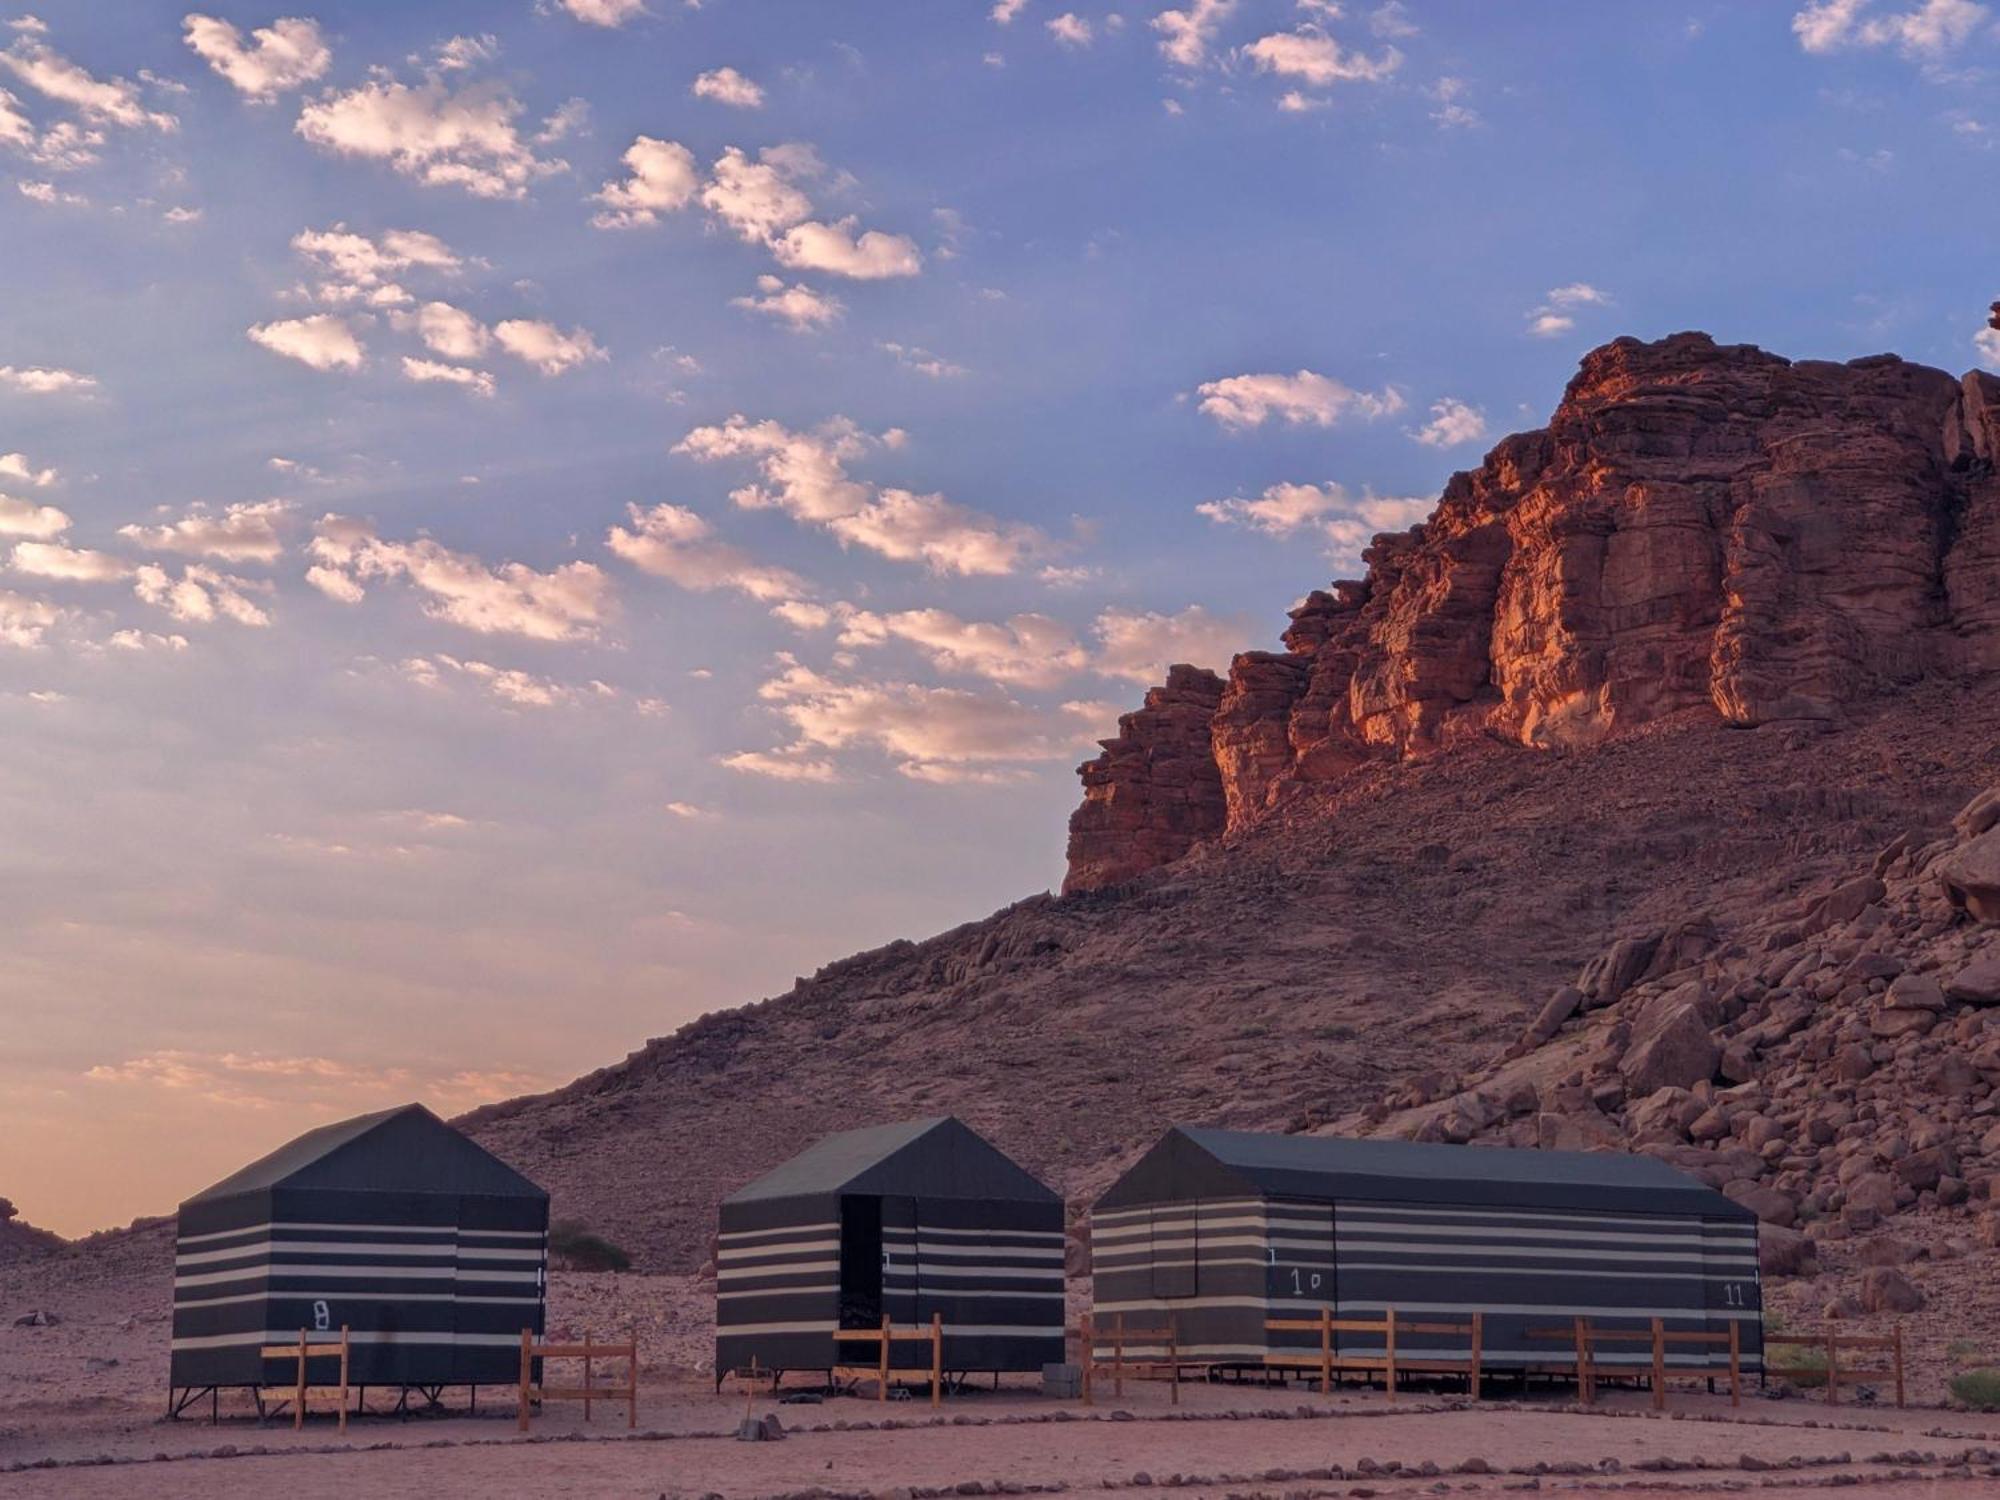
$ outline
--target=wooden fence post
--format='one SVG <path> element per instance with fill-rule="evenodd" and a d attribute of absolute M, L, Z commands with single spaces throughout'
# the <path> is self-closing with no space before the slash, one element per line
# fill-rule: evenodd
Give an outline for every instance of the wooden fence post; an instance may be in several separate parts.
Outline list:
<path fill-rule="evenodd" d="M 892 1323 L 891 1318 L 886 1315 L 882 1318 L 880 1331 L 881 1337 L 878 1372 L 878 1402 L 887 1403 L 891 1367 L 890 1350 Z"/>
<path fill-rule="evenodd" d="M 1741 1408 L 1741 1330 L 1739 1321 L 1731 1318 L 1729 1322 L 1729 1363 L 1731 1402 L 1732 1408 Z"/>
<path fill-rule="evenodd" d="M 942 1357 L 942 1312 L 933 1311 L 931 1337 L 932 1355 L 931 1380 L 931 1403 L 934 1408 L 941 1406 L 943 1364 Z"/>
<path fill-rule="evenodd" d="M 1083 1404 L 1088 1407 L 1094 1405 L 1093 1381 L 1095 1361 L 1094 1313 L 1082 1314 L 1080 1325 L 1080 1350 L 1082 1369 L 1082 1394 Z"/>
<path fill-rule="evenodd" d="M 1483 1325 L 1483 1313 L 1475 1310 L 1471 1315 L 1470 1346 L 1470 1398 L 1476 1402 L 1482 1399 Z"/>
<path fill-rule="evenodd" d="M 1904 1360 L 1901 1322 L 1899 1318 L 1893 1328 L 1893 1365 L 1897 1408 L 1902 1409 L 1905 1404 Z"/>
<path fill-rule="evenodd" d="M 524 1327 L 521 1334 L 521 1350 L 517 1426 L 519 1431 L 526 1432 L 529 1426 L 529 1411 L 532 1365 L 532 1330 Z"/>
<path fill-rule="evenodd" d="M 635 1326 L 628 1329 L 628 1373 L 627 1384 L 628 1430 L 636 1429 L 636 1401 L 638 1381 L 638 1344 Z"/>
<path fill-rule="evenodd" d="M 1388 1400 L 1396 1400 L 1398 1379 L 1397 1362 L 1396 1314 L 1394 1308 L 1385 1308 L 1384 1313 L 1385 1335 L 1385 1374 Z"/>
<path fill-rule="evenodd" d="M 1168 1316 L 1166 1334 L 1166 1350 L 1170 1373 L 1171 1404 L 1177 1406 L 1179 1402 L 1179 1369 L 1177 1327 L 1177 1316 L 1170 1313 Z"/>
<path fill-rule="evenodd" d="M 1652 1405 L 1655 1410 L 1665 1410 L 1665 1353 L 1664 1320 L 1659 1317 L 1654 1317 L 1651 1324 L 1652 1338 Z"/>
<path fill-rule="evenodd" d="M 1122 1400 L 1123 1393 L 1124 1341 L 1124 1313 L 1120 1311 L 1114 1315 L 1114 1396 Z"/>
<path fill-rule="evenodd" d="M 1838 1404 L 1839 1397 L 1838 1392 L 1839 1381 L 1838 1366 L 1838 1334 L 1830 1330 L 1827 1335 L 1827 1404 Z"/>
<path fill-rule="evenodd" d="M 1323 1305 L 1321 1312 L 1321 1396 L 1329 1396 L 1331 1391 L 1333 1330 L 1331 1308 Z"/>
<path fill-rule="evenodd" d="M 299 1335 L 294 1422 L 295 1431 L 302 1429 L 307 1395 L 307 1381 L 308 1341 L 306 1329 L 301 1328 Z"/>
<path fill-rule="evenodd" d="M 338 1429 L 341 1434 L 345 1434 L 348 1422 L 350 1356 L 349 1325 L 342 1324 L 341 1329 L 339 1380 L 339 1391 L 340 1407 L 338 1421 Z"/>
<path fill-rule="evenodd" d="M 1588 1320 L 1578 1315 L 1574 1320 L 1578 1398 L 1584 1405 L 1592 1404 L 1594 1397 L 1591 1374 L 1590 1339 Z"/>

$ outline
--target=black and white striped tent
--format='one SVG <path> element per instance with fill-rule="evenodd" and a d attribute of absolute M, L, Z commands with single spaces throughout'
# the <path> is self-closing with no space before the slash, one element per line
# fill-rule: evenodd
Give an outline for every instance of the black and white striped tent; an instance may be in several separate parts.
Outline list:
<path fill-rule="evenodd" d="M 340 1327 L 349 1327 L 353 1384 L 430 1387 L 517 1381 L 521 1329 L 542 1330 L 548 1214 L 547 1193 L 421 1106 L 410 1104 L 311 1131 L 180 1205 L 176 1247 L 171 1382 L 177 1392 L 289 1382 L 294 1371 L 260 1361 L 260 1345 L 296 1342 L 301 1328 L 314 1340 L 337 1340 Z"/>
<path fill-rule="evenodd" d="M 1062 1199 L 960 1122 L 947 1116 L 880 1126 L 830 1136 L 721 1203 L 717 1272 L 717 1370 L 805 1370 L 876 1364 L 880 1345 L 838 1341 L 839 1328 L 878 1328 L 884 1316 L 904 1330 L 942 1314 L 946 1371 L 1032 1371 L 1063 1358 L 1064 1222 Z M 897 1360 L 914 1364 L 918 1351 L 899 1345 Z"/>
<path fill-rule="evenodd" d="M 1487 1367 L 1523 1368 L 1568 1357 L 1561 1345 L 1528 1334 L 1586 1316 L 1608 1329 L 1647 1329 L 1656 1315 L 1670 1332 L 1724 1332 L 1737 1321 L 1746 1368 L 1760 1367 L 1762 1342 L 1756 1218 L 1750 1211 L 1679 1171 L 1648 1157 L 1343 1139 L 1176 1126 L 1093 1206 L 1094 1309 L 1100 1329 L 1117 1312 L 1149 1329 L 1170 1311 L 1184 1356 L 1220 1364 L 1261 1364 L 1270 1353 L 1319 1343 L 1317 1334 L 1266 1333 L 1266 1319 L 1317 1318 L 1323 1305 L 1350 1319 L 1374 1319 L 1390 1307 L 1402 1318 L 1452 1321 L 1480 1311 Z M 1669 1345 L 1676 1368 L 1726 1367 L 1726 1345 Z M 1460 1356 L 1466 1340 L 1440 1335 L 1398 1341 L 1407 1358 Z M 1339 1334 L 1339 1352 L 1362 1358 L 1381 1356 L 1380 1335 Z M 1648 1345 L 1607 1346 L 1599 1364 L 1651 1362 Z"/>

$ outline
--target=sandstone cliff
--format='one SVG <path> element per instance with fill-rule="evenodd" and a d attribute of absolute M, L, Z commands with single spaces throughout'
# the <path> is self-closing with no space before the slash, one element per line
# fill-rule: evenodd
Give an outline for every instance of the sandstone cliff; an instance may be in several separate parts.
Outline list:
<path fill-rule="evenodd" d="M 1293 613 L 1282 651 L 1238 656 L 1208 724 L 1206 756 L 1193 720 L 1208 690 L 1182 667 L 1082 770 L 1085 798 L 1072 819 L 1068 892 L 1102 888 L 1179 857 L 1200 840 L 1246 827 L 1304 786 L 1331 781 L 1371 761 L 1409 760 L 1490 736 L 1537 748 L 1576 748 L 1690 709 L 1733 725 L 1837 721 L 1857 705 L 1926 678 L 1965 679 L 2000 667 L 2000 379 L 1976 373 L 1959 378 L 1886 355 L 1839 364 L 1786 359 L 1691 332 L 1650 344 L 1623 338 L 1588 354 L 1547 428 L 1504 439 L 1479 468 L 1453 477 L 1431 519 L 1405 533 L 1378 537 L 1364 555 L 1367 577 L 1315 593 Z"/>

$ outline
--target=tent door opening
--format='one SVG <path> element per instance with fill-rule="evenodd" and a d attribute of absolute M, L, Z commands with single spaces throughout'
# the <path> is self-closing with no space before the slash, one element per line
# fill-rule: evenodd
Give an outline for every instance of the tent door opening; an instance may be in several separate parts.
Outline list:
<path fill-rule="evenodd" d="M 882 1199 L 856 1196 L 841 1198 L 840 1217 L 839 1284 L 840 1288 L 839 1323 L 840 1328 L 878 1328 L 884 1312 L 884 1276 Z"/>

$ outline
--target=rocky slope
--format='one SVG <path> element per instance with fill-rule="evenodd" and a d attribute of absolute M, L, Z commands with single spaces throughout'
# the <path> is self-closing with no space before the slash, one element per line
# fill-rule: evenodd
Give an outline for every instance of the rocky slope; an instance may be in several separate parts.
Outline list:
<path fill-rule="evenodd" d="M 1453 477 L 1430 521 L 1370 546 L 1367 577 L 1312 594 L 1292 615 L 1282 651 L 1239 655 L 1225 682 L 1180 668 L 1083 771 L 1085 798 L 1071 822 L 1069 892 L 1103 888 L 1181 856 L 1200 840 L 1246 827 L 1306 786 L 1336 782 L 1370 761 L 1417 759 L 1488 737 L 1544 749 L 1586 748 L 1620 731 L 1694 709 L 1735 725 L 1839 721 L 1858 707 L 1928 678 L 1970 678 L 2000 668 L 2000 380 L 1976 372 L 1961 379 L 1886 355 L 1841 364 L 1790 360 L 1690 333 L 1649 344 L 1623 338 L 1588 355 L 1547 428 L 1505 438 L 1478 469 Z"/>
<path fill-rule="evenodd" d="M 0 1264 L 4 1264 L 41 1257 L 63 1247 L 67 1242 L 52 1232 L 29 1225 L 19 1219 L 14 1203 L 0 1196 Z"/>

